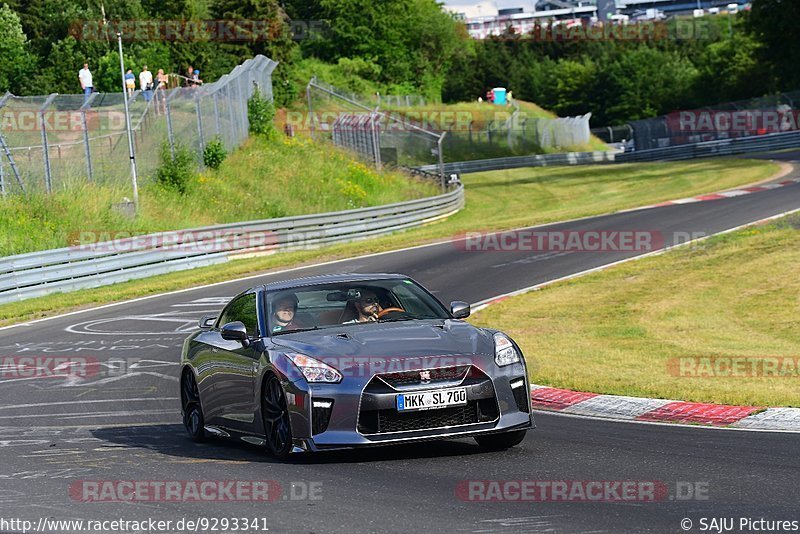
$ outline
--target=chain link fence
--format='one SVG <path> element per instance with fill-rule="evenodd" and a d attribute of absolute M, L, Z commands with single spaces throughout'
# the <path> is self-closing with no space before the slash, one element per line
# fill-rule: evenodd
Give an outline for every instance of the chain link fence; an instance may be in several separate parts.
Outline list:
<path fill-rule="evenodd" d="M 384 166 L 414 168 L 434 164 L 438 170 L 437 175 L 444 186 L 445 180 L 442 144 L 445 132 L 434 132 L 403 118 L 379 110 L 377 105 L 373 107 L 356 96 L 313 78 L 307 86 L 308 126 L 313 137 L 326 138 L 335 144 L 353 151 L 380 169 Z"/>
<path fill-rule="evenodd" d="M 726 103 L 690 110 L 676 111 L 663 116 L 629 122 L 635 150 L 649 150 L 714 141 L 796 131 L 800 131 L 800 122 L 797 105 L 800 101 L 800 91 L 796 91 L 747 100 Z"/>
<path fill-rule="evenodd" d="M 489 107 L 481 110 L 450 108 L 437 109 L 422 105 L 425 101 L 419 100 L 418 109 L 414 109 L 416 99 L 409 97 L 406 102 L 412 105 L 404 110 L 398 110 L 402 106 L 383 97 L 379 101 L 342 90 L 312 77 L 307 87 L 308 116 L 304 124 L 315 136 L 328 138 L 335 144 L 351 150 L 377 166 L 393 165 L 411 168 L 437 169 L 438 176 L 445 182 L 447 163 L 536 154 L 552 150 L 568 151 L 587 146 L 592 141 L 589 126 L 590 114 L 578 117 L 554 118 L 528 117 L 528 113 L 514 101 L 509 108 Z M 382 102 L 386 109 L 381 109 Z"/>
<path fill-rule="evenodd" d="M 457 120 L 442 124 L 443 129 L 447 132 L 444 147 L 448 162 L 469 161 L 482 159 L 539 154 L 549 151 L 569 151 L 587 146 L 591 140 L 589 125 L 591 114 L 576 117 L 550 118 L 530 117 L 516 102 L 512 102 L 512 112 L 497 111 L 492 119 L 483 120 L 479 117 L 466 122 Z"/>
<path fill-rule="evenodd" d="M 93 93 L 86 98 L 82 95 L 59 95 L 19 97 L 7 94 L 0 99 L 0 193 L 5 194 L 64 190 L 86 183 L 125 185 L 131 181 L 131 173 L 124 105 L 125 93 Z M 271 73 L 277 65 L 275 61 L 260 55 L 246 61 L 215 82 L 193 87 L 174 87 L 173 76 L 165 89 L 158 88 L 154 91 L 136 91 L 127 99 L 138 175 L 144 179 L 153 176 L 159 165 L 162 147 L 168 146 L 174 156 L 176 146 L 183 145 L 193 153 L 199 166 L 203 164 L 203 149 L 211 139 L 219 139 L 229 151 L 240 145 L 248 136 L 247 101 L 256 89 L 272 101 Z"/>

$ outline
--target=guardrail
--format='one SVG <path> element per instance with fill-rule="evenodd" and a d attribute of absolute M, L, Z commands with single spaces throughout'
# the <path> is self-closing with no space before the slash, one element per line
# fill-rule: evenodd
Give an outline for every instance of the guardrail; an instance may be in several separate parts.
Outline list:
<path fill-rule="evenodd" d="M 235 257 L 309 248 L 325 244 L 352 241 L 421 225 L 457 212 L 464 206 L 463 186 L 457 185 L 455 189 L 438 196 L 374 207 L 335 212 L 221 225 L 149 235 L 31 253 L 0 258 L 0 304 L 63 292 L 96 287 L 177 271 L 226 262 Z"/>
<path fill-rule="evenodd" d="M 755 136 L 710 141 L 688 145 L 680 145 L 669 147 L 621 153 L 616 156 L 615 160 L 619 163 L 646 161 L 671 161 L 740 154 L 800 147 L 800 131 L 766 134 Z"/>
<path fill-rule="evenodd" d="M 582 165 L 614 162 L 618 155 L 617 153 L 608 151 L 595 151 L 591 152 L 576 152 L 523 156 L 519 156 L 489 159 L 444 163 L 444 174 L 456 173 L 460 174 L 527 167 L 537 167 L 567 165 Z M 435 164 L 418 167 L 419 170 L 431 172 L 439 169 Z"/>

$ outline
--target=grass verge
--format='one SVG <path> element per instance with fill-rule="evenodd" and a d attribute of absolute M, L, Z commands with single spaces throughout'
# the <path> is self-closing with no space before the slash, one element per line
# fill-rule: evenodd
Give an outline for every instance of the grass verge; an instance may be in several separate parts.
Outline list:
<path fill-rule="evenodd" d="M 207 170 L 194 176 L 183 193 L 150 180 L 140 189 L 140 209 L 136 219 L 130 219 L 112 210 L 111 205 L 130 193 L 129 188 L 87 184 L 47 194 L 16 195 L 0 200 L 0 256 L 70 246 L 82 232 L 99 232 L 105 234 L 124 232 L 132 235 L 226 223 L 341 210 L 379 205 L 433 195 L 439 191 L 435 185 L 394 172 L 377 173 L 346 152 L 302 138 L 291 139 L 281 136 L 275 142 L 254 136 L 226 159 L 218 171 Z"/>
<path fill-rule="evenodd" d="M 0 325 L 29 320 L 70 310 L 225 280 L 265 271 L 396 249 L 450 237 L 466 231 L 501 230 L 605 213 L 764 180 L 778 171 L 778 165 L 760 160 L 716 159 L 690 162 L 517 169 L 465 175 L 466 206 L 462 211 L 446 220 L 420 228 L 374 239 L 332 246 L 321 249 L 277 254 L 270 256 L 237 260 L 229 263 L 72 293 L 58 294 L 0 306 Z"/>
<path fill-rule="evenodd" d="M 535 383 L 589 392 L 756 406 L 799 406 L 800 362 L 800 275 L 800 216 L 794 215 L 769 225 L 759 226 L 712 238 L 701 243 L 561 283 L 493 305 L 470 319 L 476 324 L 501 328 L 513 336 L 528 357 L 531 377 Z"/>

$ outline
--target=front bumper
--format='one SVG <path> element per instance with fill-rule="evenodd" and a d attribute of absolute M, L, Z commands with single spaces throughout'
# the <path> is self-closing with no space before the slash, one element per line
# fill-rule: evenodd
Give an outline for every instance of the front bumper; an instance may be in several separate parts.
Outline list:
<path fill-rule="evenodd" d="M 372 375 L 366 378 L 346 377 L 340 384 L 308 384 L 302 380 L 286 384 L 291 397 L 303 401 L 290 407 L 292 430 L 297 451 L 316 451 L 467 437 L 518 430 L 533 429 L 535 425 L 530 407 L 529 385 L 524 364 L 520 363 L 500 368 L 493 364 L 480 366 L 473 363 L 470 370 L 460 379 L 445 380 L 407 386 L 394 387 L 380 378 L 386 375 Z M 467 390 L 467 405 L 459 408 L 439 408 L 423 412 L 397 413 L 395 405 L 396 394 L 417 390 L 427 391 L 462 386 Z"/>

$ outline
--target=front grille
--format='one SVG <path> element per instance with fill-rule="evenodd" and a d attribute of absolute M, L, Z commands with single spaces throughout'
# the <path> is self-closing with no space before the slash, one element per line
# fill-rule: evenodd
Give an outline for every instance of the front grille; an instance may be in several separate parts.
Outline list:
<path fill-rule="evenodd" d="M 460 380 L 465 377 L 470 368 L 469 364 L 462 366 L 452 366 L 426 370 L 430 375 L 430 379 L 423 382 L 419 371 L 409 371 L 386 373 L 378 376 L 392 387 L 398 387 L 420 385 L 434 385 L 438 382 L 443 381 L 453 381 Z"/>
<path fill-rule="evenodd" d="M 499 416 L 497 405 L 493 397 L 479 400 L 470 400 L 466 405 L 446 408 L 406 412 L 399 412 L 394 409 L 362 410 L 360 414 L 358 429 L 362 434 L 376 434 L 394 432 L 404 432 L 466 425 L 493 421 Z"/>
<path fill-rule="evenodd" d="M 411 431 L 443 427 L 473 424 L 478 422 L 477 401 L 471 401 L 467 405 L 440 409 L 404 413 L 393 410 L 378 410 L 378 433 Z"/>

